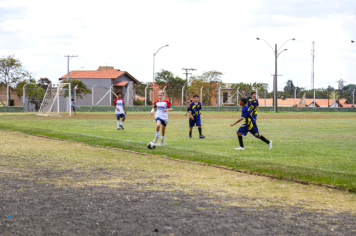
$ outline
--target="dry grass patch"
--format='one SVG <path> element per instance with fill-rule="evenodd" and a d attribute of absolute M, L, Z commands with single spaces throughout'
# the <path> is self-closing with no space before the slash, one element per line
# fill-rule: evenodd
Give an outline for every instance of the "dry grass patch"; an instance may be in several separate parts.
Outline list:
<path fill-rule="evenodd" d="M 58 141 L 24 134 L 18 132 L 0 131 L 0 174 L 10 174 L 17 178 L 23 178 L 44 183 L 82 187 L 89 185 L 105 185 L 115 187 L 124 187 L 128 184 L 140 184 L 139 189 L 132 188 L 133 191 L 143 189 L 150 190 L 183 191 L 190 194 L 202 193 L 211 196 L 218 202 L 224 202 L 229 205 L 246 206 L 256 205 L 271 206 L 299 206 L 310 210 L 347 211 L 356 214 L 356 195 L 349 193 L 316 186 L 304 185 L 224 170 L 216 168 L 174 161 L 154 156 L 148 156 L 116 150 L 65 141 Z"/>

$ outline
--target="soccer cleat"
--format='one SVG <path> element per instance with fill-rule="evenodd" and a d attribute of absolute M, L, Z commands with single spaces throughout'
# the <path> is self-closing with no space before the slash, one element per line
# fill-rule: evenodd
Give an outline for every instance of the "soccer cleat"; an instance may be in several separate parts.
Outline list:
<path fill-rule="evenodd" d="M 156 142 L 158 139 L 158 137 L 156 137 L 155 139 L 154 137 L 153 143 L 157 143 Z"/>
<path fill-rule="evenodd" d="M 124 131 L 124 129 L 123 125 L 120 125 L 121 129 L 123 129 Z"/>
<path fill-rule="evenodd" d="M 163 146 L 164 142 L 163 138 L 162 140 L 161 138 L 160 146 Z"/>
<path fill-rule="evenodd" d="M 204 139 L 206 137 L 202 135 L 199 135 L 200 140 L 201 139 Z"/>
<path fill-rule="evenodd" d="M 269 149 L 272 149 L 272 141 L 270 141 L 269 145 L 268 143 Z"/>
<path fill-rule="evenodd" d="M 190 136 L 189 134 L 189 138 L 192 138 L 191 134 Z"/>
<path fill-rule="evenodd" d="M 244 150 L 244 147 L 239 146 L 241 147 L 237 148 L 234 149 L 238 150 Z"/>

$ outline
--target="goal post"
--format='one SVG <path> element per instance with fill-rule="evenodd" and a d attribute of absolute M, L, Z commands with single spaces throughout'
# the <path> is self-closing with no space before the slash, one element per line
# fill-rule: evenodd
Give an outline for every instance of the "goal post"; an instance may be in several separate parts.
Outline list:
<path fill-rule="evenodd" d="M 57 84 L 51 84 L 48 86 L 37 115 L 50 116 L 56 116 L 67 115 L 71 116 L 71 84 L 69 83 L 61 83 Z"/>

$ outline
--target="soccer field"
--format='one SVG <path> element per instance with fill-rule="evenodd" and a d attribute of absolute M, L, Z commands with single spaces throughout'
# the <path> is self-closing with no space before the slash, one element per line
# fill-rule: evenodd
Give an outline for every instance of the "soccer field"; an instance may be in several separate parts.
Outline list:
<path fill-rule="evenodd" d="M 240 112 L 203 112 L 202 122 L 205 139 L 199 139 L 197 127 L 193 129 L 193 139 L 188 139 L 188 118 L 184 116 L 185 112 L 170 112 L 168 125 L 166 131 L 165 146 L 150 150 L 146 148 L 147 143 L 152 141 L 155 135 L 155 126 L 154 117 L 148 113 L 130 112 L 124 124 L 125 130 L 116 131 L 116 121 L 114 113 L 79 113 L 75 116 L 69 117 L 44 117 L 31 114 L 0 114 L 0 129 L 21 131 L 25 133 L 45 135 L 70 140 L 80 141 L 84 143 L 116 147 L 141 152 L 153 153 L 170 157 L 216 165 L 224 166 L 289 179 L 294 179 L 321 184 L 327 184 L 347 189 L 356 192 L 356 113 L 259 113 L 258 125 L 260 133 L 268 139 L 273 141 L 273 149 L 269 150 L 267 145 L 249 134 L 244 139 L 245 151 L 239 151 L 234 149 L 239 146 L 236 134 L 239 124 L 233 127 L 228 126 L 240 117 Z"/>

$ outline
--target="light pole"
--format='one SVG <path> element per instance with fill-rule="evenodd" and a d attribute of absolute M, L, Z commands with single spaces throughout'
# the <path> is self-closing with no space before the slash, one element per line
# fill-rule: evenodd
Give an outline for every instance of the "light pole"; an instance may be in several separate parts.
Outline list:
<path fill-rule="evenodd" d="M 353 95 L 353 108 L 355 108 L 354 100 L 355 94 L 355 90 L 354 88 Z M 351 40 L 351 43 L 354 43 L 354 40 Z"/>
<path fill-rule="evenodd" d="M 277 44 L 275 44 L 275 49 L 273 49 L 271 45 L 265 40 L 258 37 L 255 39 L 260 40 L 262 40 L 266 42 L 270 48 L 274 51 L 275 59 L 275 71 L 273 84 L 274 96 L 274 111 L 277 112 L 277 59 L 279 55 L 283 52 L 287 50 L 288 49 L 285 49 L 281 51 L 280 50 L 286 42 L 292 40 L 293 40 L 294 42 L 295 38 L 289 39 L 285 41 L 279 49 L 277 49 Z"/>
<path fill-rule="evenodd" d="M 155 75 L 155 57 L 159 50 L 163 48 L 164 47 L 166 47 L 170 45 L 166 45 L 161 47 L 157 50 L 157 52 L 153 54 L 153 97 L 152 99 L 153 105 L 155 101 L 154 100 L 154 91 Z"/>

